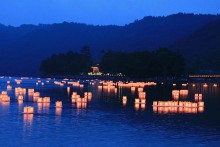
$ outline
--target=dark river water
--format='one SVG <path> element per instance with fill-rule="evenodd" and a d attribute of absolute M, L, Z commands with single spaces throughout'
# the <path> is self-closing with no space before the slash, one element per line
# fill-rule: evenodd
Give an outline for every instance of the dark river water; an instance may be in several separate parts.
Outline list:
<path fill-rule="evenodd" d="M 0 146 L 80 146 L 78 147 L 87 146 L 101 147 L 126 146 L 136 147 L 151 146 L 210 146 L 215 147 L 220 146 L 220 84 L 216 83 L 217 87 L 212 83 L 207 83 L 207 87 L 202 83 L 188 83 L 187 87 L 180 84 L 173 86 L 172 83 L 157 84 L 156 86 L 145 86 L 144 91 L 146 94 L 146 105 L 134 104 L 134 98 L 138 97 L 137 87 L 135 92 L 131 92 L 131 87 L 102 88 L 98 88 L 99 81 L 79 81 L 85 85 L 82 87 L 65 84 L 63 86 L 55 85 L 54 80 L 42 79 L 37 79 L 23 78 L 21 84 L 16 84 L 15 79 L 22 79 L 20 78 L 0 78 L 0 92 L 6 91 L 10 98 L 10 102 L 0 102 Z M 188 90 L 187 94 L 183 94 L 177 99 L 180 101 L 188 101 L 195 102 L 194 93 L 202 93 L 202 101 L 204 101 L 205 107 L 201 109 L 190 109 L 184 110 L 168 108 L 152 108 L 153 101 L 162 101 L 173 100 L 172 90 L 184 90 Z M 51 97 L 51 102 L 47 104 L 34 102 L 34 98 L 26 92 L 23 103 L 18 103 L 17 96 L 14 89 L 18 87 L 27 88 L 34 88 L 35 92 L 40 92 L 41 97 Z M 71 102 L 71 97 L 73 91 L 83 96 L 84 92 L 92 92 L 92 98 L 85 104 L 79 106 Z M 34 106 L 34 114 L 23 114 L 23 108 L 26 106 Z M 63 108 L 55 108 L 55 102 L 59 100 L 63 102 Z M 127 96 L 127 103 L 122 103 L 122 96 Z M 12 90 L 7 90 L 7 84 L 12 86 Z M 67 87 L 71 87 L 68 92 Z M 38 80 L 38 85 L 35 84 Z"/>

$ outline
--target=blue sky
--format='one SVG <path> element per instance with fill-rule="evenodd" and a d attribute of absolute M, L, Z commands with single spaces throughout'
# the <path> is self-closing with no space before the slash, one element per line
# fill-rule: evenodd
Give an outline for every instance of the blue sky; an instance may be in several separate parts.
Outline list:
<path fill-rule="evenodd" d="M 123 25 L 132 22 L 137 19 L 141 19 L 145 16 L 153 15 L 151 16 L 160 16 L 172 14 L 180 12 L 190 13 L 215 14 L 220 13 L 220 0 L 0 0 L 0 23 L 8 25 L 12 25 L 17 26 L 21 24 L 37 24 L 41 23 L 45 24 L 50 23 L 57 23 L 65 21 L 72 22 L 76 22 L 99 25 L 106 25 L 110 24 Z"/>

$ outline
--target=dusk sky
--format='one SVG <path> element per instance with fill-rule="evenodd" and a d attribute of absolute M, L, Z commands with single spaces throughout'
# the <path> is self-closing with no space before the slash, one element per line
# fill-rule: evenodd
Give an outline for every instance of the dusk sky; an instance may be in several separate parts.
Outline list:
<path fill-rule="evenodd" d="M 41 23 L 45 24 L 50 23 L 57 23 L 65 21 L 72 22 L 76 22 L 99 25 L 106 25 L 111 24 L 122 25 L 127 24 L 134 21 L 134 20 L 144 18 L 142 17 L 151 15 L 156 16 L 160 16 L 172 14 L 180 12 L 190 13 L 215 14 L 220 12 L 220 0 L 6 0 L 0 2 L 0 23 L 4 24 L 9 25 L 17 26 L 21 24 L 37 24 Z"/>

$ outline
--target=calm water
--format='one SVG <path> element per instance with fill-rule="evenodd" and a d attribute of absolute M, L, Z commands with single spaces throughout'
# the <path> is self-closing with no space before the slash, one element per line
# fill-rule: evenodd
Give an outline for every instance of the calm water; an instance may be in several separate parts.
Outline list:
<path fill-rule="evenodd" d="M 46 79 L 40 79 L 45 85 L 35 85 L 39 79 L 24 79 L 20 85 L 15 84 L 14 78 L 0 78 L 0 91 L 6 91 L 7 81 L 10 81 L 10 84 L 13 88 L 7 91 L 11 99 L 10 103 L 0 103 L 0 146 L 28 146 L 93 146 L 97 147 L 110 146 L 136 146 L 140 147 L 145 146 L 220 146 L 220 119 L 219 115 L 220 109 L 220 85 L 213 87 L 213 83 L 209 83 L 207 87 L 203 87 L 202 84 L 194 83 L 196 87 L 192 87 L 192 83 L 185 87 L 178 85 L 174 87 L 170 84 L 151 86 L 144 87 L 144 90 L 147 94 L 147 106 L 134 106 L 134 98 L 137 97 L 137 90 L 132 94 L 130 88 L 118 88 L 117 91 L 109 89 L 99 89 L 97 84 L 93 85 L 85 83 L 84 88 L 74 86 L 70 86 L 70 92 L 67 91 L 67 84 L 63 86 L 55 85 L 52 79 L 47 84 Z M 183 113 L 171 112 L 167 113 L 154 111 L 152 105 L 153 100 L 172 100 L 172 95 L 171 93 L 173 89 L 189 89 L 189 94 L 179 99 L 193 101 L 194 93 L 202 93 L 205 104 L 205 109 L 201 111 Z M 51 97 L 51 103 L 46 105 L 36 103 L 31 96 L 25 95 L 25 99 L 22 104 L 18 104 L 15 92 L 15 87 L 30 88 L 34 88 L 36 92 L 40 92 L 42 97 L 47 96 Z M 71 103 L 71 96 L 72 92 L 77 92 L 82 96 L 85 91 L 91 91 L 93 95 L 91 101 L 84 107 L 79 108 L 74 104 Z M 36 112 L 32 115 L 23 115 L 23 106 L 34 106 Z M 60 109 L 55 108 L 55 101 L 62 100 L 64 108 Z M 121 99 L 123 95 L 128 96 L 127 104 L 123 105 Z"/>

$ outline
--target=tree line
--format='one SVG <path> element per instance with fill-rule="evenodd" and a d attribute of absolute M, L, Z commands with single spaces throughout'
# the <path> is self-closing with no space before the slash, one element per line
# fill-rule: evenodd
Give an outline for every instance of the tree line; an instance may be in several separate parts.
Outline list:
<path fill-rule="evenodd" d="M 106 73 L 114 74 L 121 73 L 124 75 L 137 78 L 152 77 L 180 76 L 180 75 L 184 74 L 185 70 L 185 63 L 184 59 L 180 53 L 170 50 L 166 48 L 162 48 L 155 51 L 143 51 L 125 52 L 119 51 L 121 52 L 109 50 L 104 52 L 99 64 L 100 70 L 101 72 Z M 84 47 L 79 53 L 70 51 L 65 54 L 61 54 L 53 55 L 49 58 L 42 61 L 40 70 L 46 75 L 72 75 L 87 74 L 91 69 L 92 63 L 93 63 L 90 51 L 88 47 Z"/>

